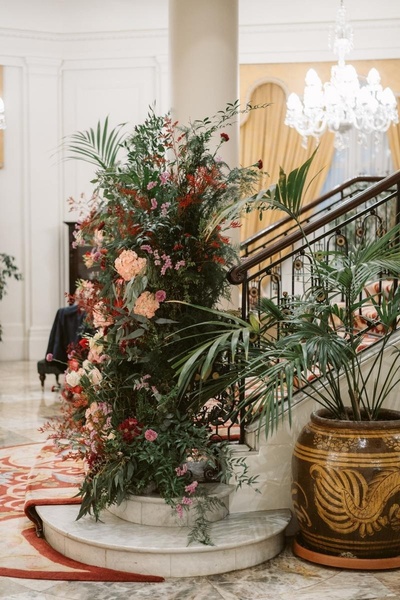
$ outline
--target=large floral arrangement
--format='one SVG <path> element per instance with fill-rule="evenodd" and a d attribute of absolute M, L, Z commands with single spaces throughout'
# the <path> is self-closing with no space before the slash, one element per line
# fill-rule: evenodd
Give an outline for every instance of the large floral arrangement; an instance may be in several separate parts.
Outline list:
<path fill-rule="evenodd" d="M 90 247 L 85 256 L 86 265 L 97 271 L 95 280 L 78 282 L 74 299 L 85 313 L 88 332 L 70 352 L 63 393 L 64 403 L 62 420 L 49 424 L 50 434 L 60 445 L 68 445 L 72 453 L 84 458 L 87 468 L 81 490 L 82 500 L 80 515 L 92 512 L 97 518 L 104 507 L 121 501 L 131 494 L 143 494 L 155 488 L 179 514 L 203 494 L 188 468 L 189 462 L 201 460 L 227 478 L 233 465 L 227 445 L 214 442 L 211 428 L 196 417 L 198 408 L 190 405 L 186 397 L 177 399 L 175 375 L 171 362 L 172 357 L 185 353 L 185 342 L 178 332 L 200 318 L 195 305 L 213 308 L 222 297 L 228 295 L 226 272 L 237 258 L 228 232 L 239 225 L 233 220 L 213 226 L 215 215 L 251 190 L 262 169 L 261 161 L 251 167 L 230 169 L 219 156 L 220 146 L 229 142 L 228 128 L 238 114 L 238 105 L 230 105 L 214 118 L 196 121 L 185 128 L 171 121 L 170 115 L 159 116 L 151 109 L 146 120 L 123 139 L 116 129 L 107 133 L 107 120 L 103 129 L 76 134 L 69 146 L 76 158 L 82 156 L 98 165 L 90 213 L 77 225 L 75 244 Z M 118 162 L 114 151 L 118 146 L 124 155 L 124 162 Z M 204 527 L 198 539 L 208 541 Z"/>

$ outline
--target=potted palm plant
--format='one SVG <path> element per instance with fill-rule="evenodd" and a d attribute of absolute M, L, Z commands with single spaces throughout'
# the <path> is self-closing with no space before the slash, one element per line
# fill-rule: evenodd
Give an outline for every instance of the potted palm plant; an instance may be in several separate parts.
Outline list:
<path fill-rule="evenodd" d="M 399 340 L 396 329 L 400 308 L 400 292 L 397 281 L 400 276 L 400 226 L 395 225 L 372 239 L 365 231 L 355 242 L 335 246 L 334 250 L 316 248 L 304 232 L 300 218 L 301 198 L 311 160 L 287 176 L 282 170 L 278 185 L 245 202 L 257 209 L 279 209 L 290 215 L 302 233 L 301 250 L 304 290 L 281 304 L 278 298 L 262 298 L 254 311 L 245 319 L 233 314 L 219 313 L 218 328 L 211 329 L 211 320 L 205 321 L 203 338 L 188 355 L 178 357 L 175 362 L 181 390 L 190 391 L 193 402 L 200 405 L 220 392 L 231 393 L 233 407 L 229 416 L 234 421 L 241 410 L 247 423 L 257 421 L 268 435 L 282 419 L 290 418 L 292 406 L 301 398 L 310 397 L 320 405 L 300 434 L 293 452 L 293 506 L 301 530 L 294 547 L 299 555 L 319 563 L 352 568 L 385 568 L 398 565 L 400 550 L 400 413 L 387 407 L 395 398 L 400 376 Z M 209 372 L 219 375 L 210 379 Z"/>

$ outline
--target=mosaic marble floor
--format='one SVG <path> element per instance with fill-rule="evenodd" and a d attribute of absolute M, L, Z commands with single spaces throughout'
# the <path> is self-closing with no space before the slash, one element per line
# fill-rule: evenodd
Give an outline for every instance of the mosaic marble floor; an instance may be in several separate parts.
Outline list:
<path fill-rule="evenodd" d="M 385 599 L 400 600 L 400 571 L 372 572 L 351 572 L 319 567 L 292 556 L 289 545 L 287 549 L 273 560 L 252 568 L 222 575 L 195 578 L 169 579 L 162 583 L 107 583 L 63 582 L 0 577 L 0 600 L 52 600 L 56 598 L 67 600 L 127 600 L 132 598 L 158 600 L 338 600 L 376 600 Z M 38 428 L 53 415 L 57 414 L 59 406 L 57 394 L 51 391 L 55 376 L 47 376 L 44 393 L 41 389 L 35 362 L 0 363 L 0 447 L 33 442 L 45 441 Z"/>

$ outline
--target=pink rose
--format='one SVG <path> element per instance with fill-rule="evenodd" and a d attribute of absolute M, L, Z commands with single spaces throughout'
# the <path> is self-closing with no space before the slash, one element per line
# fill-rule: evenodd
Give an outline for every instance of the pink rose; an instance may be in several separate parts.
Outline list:
<path fill-rule="evenodd" d="M 166 292 L 163 290 L 158 290 L 155 294 L 155 299 L 160 303 L 165 301 L 166 297 Z"/>
<path fill-rule="evenodd" d="M 156 440 L 158 436 L 158 433 L 155 431 L 151 429 L 147 429 L 145 432 L 144 436 L 146 440 L 152 442 Z"/>
<path fill-rule="evenodd" d="M 89 379 L 93 385 L 99 385 L 102 380 L 102 375 L 100 371 L 96 368 L 93 368 L 93 369 L 89 371 L 88 376 Z"/>
<path fill-rule="evenodd" d="M 159 307 L 159 302 L 156 300 L 155 295 L 145 290 L 137 299 L 133 310 L 134 314 L 141 315 L 145 317 L 150 319 L 154 316 L 156 311 Z"/>
<path fill-rule="evenodd" d="M 141 272 L 146 266 L 147 262 L 147 258 L 139 258 L 135 251 L 129 250 L 123 250 L 119 256 L 115 259 L 114 264 L 115 268 L 120 276 L 126 281 L 130 280 Z"/>

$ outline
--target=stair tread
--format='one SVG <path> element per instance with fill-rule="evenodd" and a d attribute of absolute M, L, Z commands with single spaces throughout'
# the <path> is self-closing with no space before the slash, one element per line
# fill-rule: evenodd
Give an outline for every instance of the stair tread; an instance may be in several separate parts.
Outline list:
<path fill-rule="evenodd" d="M 45 532 L 47 527 L 70 539 L 82 541 L 93 546 L 110 549 L 117 548 L 126 551 L 141 552 L 172 553 L 176 554 L 188 552 L 188 538 L 189 528 L 184 526 L 170 527 L 161 527 L 135 524 L 124 521 L 105 510 L 101 517 L 101 521 L 97 522 L 90 516 L 86 516 L 77 521 L 78 506 L 74 505 L 48 505 L 37 507 L 37 511 L 45 524 Z M 223 520 L 210 524 L 210 536 L 214 545 L 208 546 L 198 543 L 192 543 L 189 548 L 193 551 L 200 552 L 210 552 L 223 549 L 236 548 L 267 539 L 276 535 L 285 530 L 291 518 L 291 512 L 287 509 L 272 510 L 230 514 Z"/>

